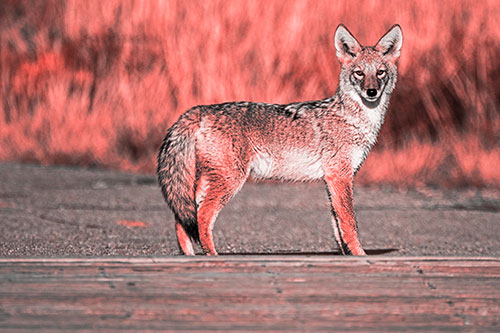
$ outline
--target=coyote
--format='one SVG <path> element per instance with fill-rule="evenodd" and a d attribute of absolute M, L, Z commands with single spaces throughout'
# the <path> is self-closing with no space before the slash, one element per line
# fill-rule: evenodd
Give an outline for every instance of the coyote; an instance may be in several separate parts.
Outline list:
<path fill-rule="evenodd" d="M 402 32 L 399 25 L 395 25 L 372 47 L 362 46 L 343 24 L 336 28 L 334 40 L 336 51 L 341 67 L 338 89 L 333 97 L 321 100 L 301 102 L 283 105 L 262 103 L 238 102 L 198 106 L 189 109 L 168 130 L 159 153 L 157 174 L 164 198 L 174 213 L 177 237 L 180 248 L 185 255 L 194 255 L 193 241 L 200 243 L 205 255 L 217 255 L 214 244 L 212 231 L 216 218 L 223 207 L 241 188 L 250 174 L 256 179 L 272 178 L 280 180 L 301 181 L 323 179 L 331 204 L 334 235 L 342 254 L 366 255 L 359 241 L 353 205 L 353 179 L 375 142 L 383 122 L 397 77 L 397 62 L 402 44 Z"/>

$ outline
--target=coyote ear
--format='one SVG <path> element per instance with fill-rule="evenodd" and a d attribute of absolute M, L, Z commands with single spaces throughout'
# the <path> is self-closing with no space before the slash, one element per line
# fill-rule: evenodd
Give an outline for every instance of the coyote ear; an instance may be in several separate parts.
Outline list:
<path fill-rule="evenodd" d="M 360 52 L 362 47 L 356 39 L 349 31 L 344 25 L 340 24 L 337 28 L 335 34 L 335 41 L 336 53 L 338 58 L 342 63 L 351 60 L 356 57 L 359 52 Z"/>
<path fill-rule="evenodd" d="M 381 38 L 377 43 L 375 47 L 378 51 L 382 53 L 384 57 L 388 57 L 389 59 L 394 61 L 398 59 L 400 55 L 400 50 L 402 46 L 403 38 L 401 27 L 397 23 L 384 35 Z"/>

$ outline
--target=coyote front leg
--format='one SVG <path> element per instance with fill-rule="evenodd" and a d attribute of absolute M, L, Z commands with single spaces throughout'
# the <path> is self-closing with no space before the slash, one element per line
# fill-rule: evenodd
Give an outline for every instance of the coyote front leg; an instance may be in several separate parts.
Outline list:
<path fill-rule="evenodd" d="M 357 231 L 357 224 L 355 218 L 353 204 L 353 179 L 352 175 L 340 175 L 328 174 L 324 177 L 332 208 L 332 213 L 333 215 L 332 222 L 336 239 L 342 253 L 343 254 L 366 255 L 360 244 Z"/>

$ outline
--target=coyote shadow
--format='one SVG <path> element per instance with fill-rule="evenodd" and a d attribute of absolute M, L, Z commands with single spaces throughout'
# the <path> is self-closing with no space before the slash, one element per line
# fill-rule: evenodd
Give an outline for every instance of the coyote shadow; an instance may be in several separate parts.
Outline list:
<path fill-rule="evenodd" d="M 342 253 L 340 251 L 322 252 L 313 252 L 291 251 L 281 252 L 276 252 L 269 253 L 263 252 L 229 252 L 219 253 L 219 255 L 226 256 L 237 256 L 241 255 L 250 256 L 267 256 L 271 255 L 282 256 L 327 256 L 342 256 Z M 387 249 L 369 249 L 364 251 L 369 255 L 382 255 L 398 251 L 399 249 L 389 248 Z"/>

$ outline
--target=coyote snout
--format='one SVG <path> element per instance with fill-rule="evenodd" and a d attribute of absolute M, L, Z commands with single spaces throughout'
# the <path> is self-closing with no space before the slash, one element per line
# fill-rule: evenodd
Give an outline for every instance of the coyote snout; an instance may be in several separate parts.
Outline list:
<path fill-rule="evenodd" d="M 335 96 L 321 100 L 294 103 L 285 105 L 247 102 L 236 102 L 213 105 L 197 106 L 185 112 L 168 131 L 158 155 L 158 178 L 165 199 L 175 215 L 177 237 L 181 250 L 188 255 L 194 255 L 193 241 L 200 243 L 205 255 L 217 255 L 213 239 L 212 230 L 218 214 L 231 197 L 235 195 L 249 177 L 297 181 L 323 179 L 331 204 L 334 236 L 343 254 L 365 255 L 359 240 L 353 205 L 353 179 L 375 142 L 383 122 L 397 77 L 397 62 L 402 44 L 402 32 L 398 25 L 393 26 L 374 46 L 362 46 L 343 25 L 339 25 L 334 36 L 336 53 L 341 65 L 339 84 Z"/>

